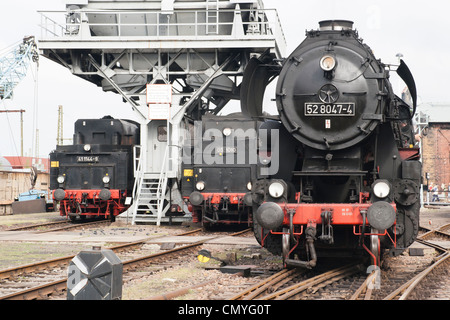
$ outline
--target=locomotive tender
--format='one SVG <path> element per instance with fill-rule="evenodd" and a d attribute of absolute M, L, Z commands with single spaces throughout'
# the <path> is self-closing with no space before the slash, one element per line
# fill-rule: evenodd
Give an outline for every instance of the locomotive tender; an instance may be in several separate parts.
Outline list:
<path fill-rule="evenodd" d="M 134 180 L 133 157 L 133 147 L 140 144 L 140 135 L 139 124 L 133 121 L 116 119 L 106 116 L 101 119 L 80 119 L 75 122 L 74 140 L 73 145 L 58 146 L 50 154 L 51 167 L 50 172 L 50 188 L 53 193 L 53 199 L 59 203 L 60 216 L 66 216 L 73 221 L 78 217 L 82 218 L 99 216 L 113 220 L 119 214 L 126 210 L 130 205 Z"/>
<path fill-rule="evenodd" d="M 193 223 L 201 222 L 203 228 L 208 229 L 215 225 L 252 225 L 252 200 L 251 195 L 252 183 L 257 177 L 256 173 L 258 156 L 257 151 L 257 137 L 260 121 L 254 120 L 247 116 L 238 113 L 225 116 L 217 116 L 209 114 L 203 115 L 202 120 L 195 123 L 193 142 L 188 145 L 184 146 L 184 153 L 182 187 L 183 197 L 189 204 L 189 209 L 192 213 Z"/>
<path fill-rule="evenodd" d="M 267 59 L 263 56 L 253 59 L 245 71 L 241 92 L 241 106 L 243 112 L 254 117 L 262 116 L 262 97 L 267 83 L 277 75 L 276 99 L 280 122 L 272 130 L 286 130 L 295 141 L 279 140 L 286 150 L 295 150 L 295 156 L 279 155 L 281 168 L 292 168 L 290 174 L 265 176 L 254 181 L 252 191 L 255 236 L 260 244 L 276 255 L 282 255 L 286 266 L 313 268 L 320 258 L 325 256 L 346 257 L 369 253 L 371 264 L 378 265 L 386 248 L 392 254 L 398 254 L 414 242 L 418 232 L 420 202 L 421 164 L 419 160 L 419 150 L 415 145 L 412 118 L 415 112 L 417 95 L 414 80 L 406 64 L 402 60 L 396 71 L 405 82 L 412 96 L 412 107 L 394 94 L 389 78 L 389 67 L 376 59 L 372 51 L 359 37 L 350 20 L 328 20 L 319 22 L 319 30 L 306 31 L 306 38 L 289 57 L 281 62 Z"/>

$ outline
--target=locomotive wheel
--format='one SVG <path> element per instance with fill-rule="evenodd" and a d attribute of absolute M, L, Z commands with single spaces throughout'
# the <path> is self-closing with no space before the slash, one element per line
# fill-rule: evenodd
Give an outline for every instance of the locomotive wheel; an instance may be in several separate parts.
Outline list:
<path fill-rule="evenodd" d="M 381 258 L 381 253 L 380 240 L 378 235 L 371 235 L 370 238 L 370 249 L 371 253 L 375 256 L 375 261 L 370 261 L 373 263 L 377 265 L 378 266 L 380 266 Z M 378 230 L 374 229 L 372 229 L 371 233 L 378 233 Z M 372 260 L 373 260 L 372 256 L 371 259 Z"/>
<path fill-rule="evenodd" d="M 209 221 L 202 220 L 202 227 L 203 231 L 212 231 L 213 227 L 212 228 L 212 223 L 208 222 Z"/>
<path fill-rule="evenodd" d="M 202 228 L 205 231 L 212 231 L 213 227 L 215 224 L 210 221 L 211 220 L 204 218 L 207 216 L 207 212 L 202 210 L 201 218 Z"/>
<path fill-rule="evenodd" d="M 282 243 L 282 251 L 283 263 L 284 265 L 284 261 L 289 258 L 290 246 L 290 238 L 289 229 L 287 228 L 283 228 Z"/>

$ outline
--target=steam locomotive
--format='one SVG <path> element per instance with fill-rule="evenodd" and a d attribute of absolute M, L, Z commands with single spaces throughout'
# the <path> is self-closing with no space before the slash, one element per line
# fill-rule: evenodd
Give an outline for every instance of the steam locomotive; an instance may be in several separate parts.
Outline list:
<path fill-rule="evenodd" d="M 238 113 L 225 116 L 219 116 L 207 114 L 203 116 L 201 121 L 195 122 L 194 134 L 192 142 L 184 147 L 184 153 L 182 185 L 182 190 L 185 201 L 189 203 L 188 207 L 191 211 L 193 222 L 200 222 L 204 229 L 210 229 L 214 226 L 221 225 L 252 225 L 252 200 L 250 191 L 252 187 L 252 181 L 257 178 L 256 173 L 258 154 L 257 135 L 260 122 Z"/>
<path fill-rule="evenodd" d="M 414 135 L 412 119 L 415 113 L 417 93 L 413 76 L 402 60 L 396 71 L 406 84 L 412 97 L 411 106 L 394 94 L 389 78 L 389 67 L 376 59 L 370 47 L 361 40 L 351 21 L 341 20 L 319 21 L 320 29 L 306 31 L 306 39 L 283 61 L 271 60 L 265 57 L 252 58 L 245 71 L 241 89 L 241 108 L 245 114 L 257 118 L 262 116 L 262 100 L 267 84 L 277 76 L 276 97 L 279 121 L 266 121 L 266 129 L 279 135 L 279 153 L 271 152 L 272 161 L 279 161 L 280 172 L 260 176 L 253 182 L 252 193 L 255 237 L 260 244 L 276 255 L 282 255 L 285 266 L 313 268 L 322 257 L 337 257 L 364 256 L 374 265 L 380 265 L 383 253 L 398 254 L 413 243 L 418 233 L 420 201 L 421 165 Z"/>
<path fill-rule="evenodd" d="M 50 153 L 50 188 L 53 193 L 53 199 L 59 203 L 60 216 L 66 216 L 73 221 L 78 218 L 95 217 L 101 217 L 113 219 L 125 210 L 131 205 L 132 190 L 134 183 L 133 154 L 133 147 L 140 144 L 140 130 L 139 124 L 133 121 L 116 119 L 106 116 L 101 119 L 80 119 L 75 122 L 75 128 L 73 145 L 67 145 L 57 146 L 55 150 Z"/>

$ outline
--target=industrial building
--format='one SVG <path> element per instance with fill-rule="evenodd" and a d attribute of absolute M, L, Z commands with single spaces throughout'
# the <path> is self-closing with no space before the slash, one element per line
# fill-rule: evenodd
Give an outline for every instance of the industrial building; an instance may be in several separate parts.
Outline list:
<path fill-rule="evenodd" d="M 446 104 L 422 104 L 419 109 L 422 117 L 422 123 L 428 123 L 422 133 L 422 147 L 423 169 L 423 184 L 428 186 L 432 184 L 433 186 L 437 185 L 440 193 L 444 192 L 447 194 L 450 183 L 450 105 Z"/>
<path fill-rule="evenodd" d="M 49 187 L 49 162 L 48 158 L 20 157 L 0 157 L 0 215 L 12 214 L 12 204 L 19 194 L 26 192 L 30 189 L 32 184 L 31 177 L 32 167 L 37 168 L 37 177 L 33 188 L 36 190 L 47 192 Z"/>

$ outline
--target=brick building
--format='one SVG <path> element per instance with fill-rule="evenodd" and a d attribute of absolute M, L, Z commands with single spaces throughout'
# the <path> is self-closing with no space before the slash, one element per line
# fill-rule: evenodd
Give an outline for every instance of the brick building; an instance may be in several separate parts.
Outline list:
<path fill-rule="evenodd" d="M 441 185 L 444 184 L 447 189 L 444 191 L 448 191 L 448 188 L 450 181 L 450 104 L 446 105 L 437 105 L 421 105 L 419 110 L 428 115 L 428 127 L 424 132 L 422 140 L 423 172 L 424 184 L 427 184 L 427 176 L 429 177 L 428 182 L 439 186 L 439 191 L 441 191 Z"/>

